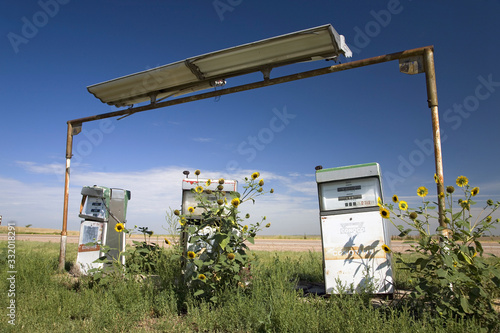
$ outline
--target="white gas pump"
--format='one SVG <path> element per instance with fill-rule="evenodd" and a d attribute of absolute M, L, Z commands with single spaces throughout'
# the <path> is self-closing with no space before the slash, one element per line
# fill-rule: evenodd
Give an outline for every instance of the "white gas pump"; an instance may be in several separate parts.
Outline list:
<path fill-rule="evenodd" d="M 217 199 L 214 194 L 208 194 L 207 190 L 215 192 L 220 184 L 216 181 L 212 181 L 208 184 L 208 179 L 193 179 L 185 178 L 182 182 L 182 214 L 188 216 L 186 223 L 189 225 L 195 225 L 199 224 L 202 218 L 203 208 L 199 207 L 197 202 L 195 199 L 195 193 L 192 192 L 199 186 L 203 187 L 203 195 L 207 196 L 207 199 L 215 202 Z M 198 252 L 203 244 L 192 243 L 188 238 L 188 234 L 185 232 L 181 232 L 181 243 L 185 253 L 188 251 Z M 230 192 L 237 192 L 237 180 L 224 180 L 223 190 L 226 194 L 227 200 L 231 201 Z M 199 234 L 212 235 L 215 229 L 208 226 L 199 231 Z M 194 207 L 194 212 L 192 213 L 188 212 L 188 207 Z M 206 250 L 210 250 L 210 245 L 209 243 Z"/>
<path fill-rule="evenodd" d="M 102 263 L 93 262 L 105 254 L 102 251 L 102 246 L 107 245 L 111 249 L 107 254 L 108 259 L 113 260 L 117 260 L 120 252 L 124 251 L 126 242 L 124 232 L 118 232 L 114 229 L 117 223 L 122 223 L 125 227 L 127 204 L 131 197 L 130 191 L 121 189 L 103 187 L 94 185 L 83 187 L 81 192 L 82 198 L 79 217 L 84 219 L 81 223 L 77 260 L 77 264 L 83 274 L 87 274 L 89 269 L 103 267 Z M 120 259 L 122 264 L 125 264 L 125 259 L 122 255 Z"/>
<path fill-rule="evenodd" d="M 359 165 L 324 169 L 316 167 L 316 178 L 318 189 L 320 212 L 320 219 L 323 253 L 323 262 L 326 294 L 334 294 L 343 292 L 352 293 L 367 290 L 376 294 L 393 294 L 392 268 L 390 254 L 385 252 L 381 246 L 385 245 L 390 246 L 390 241 L 385 220 L 381 217 L 378 205 L 378 199 L 382 200 L 382 185 L 380 167 L 378 163 L 371 163 Z"/>

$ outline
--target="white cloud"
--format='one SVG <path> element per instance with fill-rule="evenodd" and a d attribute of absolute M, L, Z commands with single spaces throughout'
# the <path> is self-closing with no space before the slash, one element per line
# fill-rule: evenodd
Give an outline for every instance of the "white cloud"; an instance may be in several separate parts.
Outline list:
<path fill-rule="evenodd" d="M 181 186 L 185 166 L 171 166 L 138 171 L 120 172 L 102 172 L 88 171 L 84 168 L 75 168 L 71 173 L 68 216 L 68 230 L 78 230 L 81 220 L 78 216 L 81 198 L 80 191 L 83 186 L 99 185 L 131 190 L 132 196 L 128 206 L 127 221 L 133 225 L 146 226 L 157 232 L 163 232 L 162 226 L 166 226 L 165 217 L 167 210 L 180 208 L 182 191 Z M 267 234 L 319 234 L 319 214 L 316 183 L 308 176 L 287 177 L 262 170 L 260 178 L 265 179 L 265 189 L 274 188 L 276 193 L 257 198 L 255 205 L 250 202 L 240 206 L 243 214 L 250 213 L 251 217 L 248 223 L 256 223 L 264 215 L 273 227 L 263 231 Z M 29 172 L 40 175 L 40 181 L 36 183 L 28 183 L 10 178 L 0 177 L 0 215 L 3 215 L 4 221 L 16 220 L 20 225 L 33 224 L 33 226 L 61 229 L 62 221 L 64 188 L 61 182 L 54 182 L 53 173 L 61 168 L 57 163 L 44 165 L 24 161 L 18 163 Z M 221 170 L 202 170 L 203 178 L 217 179 L 222 178 L 239 180 L 239 189 L 242 190 L 242 179 L 249 176 L 254 170 L 240 170 L 238 174 L 229 174 Z M 420 205 L 422 199 L 414 195 L 409 196 L 400 196 L 400 200 L 407 200 L 412 208 Z M 481 188 L 481 193 L 494 189 L 486 185 Z M 480 210 L 473 208 L 472 214 L 477 217 Z M 388 196 L 385 201 L 391 201 Z"/>
<path fill-rule="evenodd" d="M 83 186 L 98 185 L 126 189 L 131 191 L 132 197 L 128 204 L 127 221 L 133 225 L 146 226 L 157 232 L 162 232 L 162 226 L 166 226 L 165 215 L 169 207 L 173 209 L 180 208 L 182 191 L 181 190 L 182 172 L 186 167 L 171 166 L 131 172 L 103 172 L 87 171 L 83 168 L 74 168 L 71 172 L 68 214 L 68 230 L 78 230 L 81 219 L 78 217 L 81 198 L 80 191 Z M 251 213 L 252 218 L 249 223 L 255 223 L 263 216 L 267 216 L 267 222 L 272 222 L 272 228 L 264 231 L 269 234 L 319 234 L 319 220 L 317 210 L 316 193 L 302 188 L 306 184 L 310 186 L 311 182 L 290 182 L 288 178 L 263 171 L 260 177 L 265 179 L 265 189 L 275 188 L 275 193 L 266 195 L 257 199 L 254 205 L 250 202 L 240 206 L 242 211 Z M 35 226 L 60 229 L 62 225 L 63 201 L 64 188 L 61 182 L 53 183 L 52 175 L 59 165 L 50 164 L 44 165 L 31 162 L 18 162 L 29 172 L 33 172 L 48 179 L 49 183 L 28 184 L 15 179 L 0 178 L 0 214 L 4 215 L 5 220 L 10 219 L 19 221 L 19 225 L 28 224 Z M 236 175 L 230 175 L 223 171 L 202 170 L 204 178 L 219 179 L 217 178 L 235 179 L 239 180 L 239 187 L 242 191 L 242 179 L 250 175 L 253 170 L 242 170 Z"/>

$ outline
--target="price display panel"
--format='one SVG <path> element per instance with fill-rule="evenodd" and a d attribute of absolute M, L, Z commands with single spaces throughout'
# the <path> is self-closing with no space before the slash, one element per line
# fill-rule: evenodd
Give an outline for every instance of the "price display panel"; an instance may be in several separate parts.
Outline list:
<path fill-rule="evenodd" d="M 320 203 L 322 211 L 336 210 L 358 208 L 377 206 L 377 201 L 381 196 L 379 178 L 377 177 L 372 177 L 368 178 L 363 178 L 328 182 L 319 184 L 320 188 Z"/>

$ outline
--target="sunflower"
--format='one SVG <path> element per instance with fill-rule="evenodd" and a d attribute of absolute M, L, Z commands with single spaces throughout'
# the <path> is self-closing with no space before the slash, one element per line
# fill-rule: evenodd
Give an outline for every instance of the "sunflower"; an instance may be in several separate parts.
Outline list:
<path fill-rule="evenodd" d="M 434 173 L 434 179 L 436 184 L 439 184 L 440 182 L 439 178 L 436 173 L 435 175 Z"/>
<path fill-rule="evenodd" d="M 271 223 L 268 223 L 268 225 L 267 223 L 265 227 L 268 228 L 271 226 Z"/>
<path fill-rule="evenodd" d="M 224 185 L 218 185 L 217 188 L 219 191 L 222 191 L 224 187 L 222 186 Z"/>
<path fill-rule="evenodd" d="M 223 183 L 224 185 L 225 180 L 222 178 L 221 177 L 218 181 L 218 183 L 222 185 Z"/>
<path fill-rule="evenodd" d="M 383 205 L 382 200 L 379 196 L 377 199 L 377 205 L 380 207 L 382 207 L 382 203 Z"/>
<path fill-rule="evenodd" d="M 259 186 L 263 186 L 264 184 L 264 180 L 262 179 L 260 179 L 259 184 L 258 182 Z"/>
<path fill-rule="evenodd" d="M 407 210 L 408 208 L 408 206 L 407 202 L 403 201 L 400 201 L 399 204 L 399 209 L 402 210 Z"/>
<path fill-rule="evenodd" d="M 400 200 L 399 199 L 397 195 L 393 195 L 392 197 L 392 201 L 395 203 L 396 203 Z"/>
<path fill-rule="evenodd" d="M 200 170 L 196 169 L 198 170 L 195 170 L 194 174 L 195 172 L 195 175 L 199 176 L 201 174 Z"/>
<path fill-rule="evenodd" d="M 259 172 L 256 172 L 252 173 L 251 177 L 253 180 L 257 179 L 260 175 L 260 173 Z"/>
<path fill-rule="evenodd" d="M 380 215 L 384 218 L 389 218 L 390 214 L 390 212 L 386 209 L 382 207 L 380 207 Z"/>
<path fill-rule="evenodd" d="M 199 280 L 205 281 L 206 280 L 206 276 L 203 274 L 199 274 L 198 277 Z"/>
<path fill-rule="evenodd" d="M 270 191 L 271 194 L 274 193 L 274 189 L 272 187 Z"/>
<path fill-rule="evenodd" d="M 220 206 L 224 204 L 224 201 L 222 199 L 218 199 L 217 202 L 218 205 Z"/>
<path fill-rule="evenodd" d="M 385 244 L 382 245 L 382 250 L 386 253 L 391 253 L 392 251 L 389 246 L 388 246 Z"/>
<path fill-rule="evenodd" d="M 464 200 L 460 202 L 461 207 L 464 209 L 465 209 L 469 210 L 470 208 L 470 202 L 469 204 L 468 200 Z"/>
<path fill-rule="evenodd" d="M 411 218 L 409 219 L 415 220 L 418 216 L 419 215 L 415 212 L 411 212 L 413 213 L 410 213 L 409 217 Z"/>
<path fill-rule="evenodd" d="M 233 253 L 229 253 L 228 252 L 227 257 L 229 260 L 233 260 L 235 258 L 235 254 Z"/>
<path fill-rule="evenodd" d="M 471 191 L 471 195 L 474 196 L 475 196 L 479 193 L 479 189 L 478 187 L 474 187 Z"/>
<path fill-rule="evenodd" d="M 246 225 L 242 228 L 242 232 L 246 232 L 248 229 L 248 225 Z"/>
<path fill-rule="evenodd" d="M 187 253 L 187 257 L 190 259 L 194 259 L 196 256 L 196 254 L 192 251 L 188 251 Z"/>
<path fill-rule="evenodd" d="M 428 189 L 426 187 L 422 186 L 418 188 L 417 191 L 418 196 L 422 197 L 422 198 L 426 196 L 428 193 Z"/>
<path fill-rule="evenodd" d="M 202 193 L 203 191 L 203 187 L 202 186 L 198 186 L 195 188 L 195 192 L 198 193 Z"/>
<path fill-rule="evenodd" d="M 194 208 L 190 206 L 189 208 L 188 206 L 188 212 L 191 213 L 192 213 L 196 210 Z"/>
<path fill-rule="evenodd" d="M 240 203 L 240 199 L 238 198 L 233 198 L 231 201 L 231 203 L 234 207 L 238 207 Z"/>
<path fill-rule="evenodd" d="M 466 186 L 468 184 L 468 180 L 467 177 L 463 176 L 459 176 L 456 180 L 456 182 L 457 186 L 462 187 Z"/>
<path fill-rule="evenodd" d="M 211 185 L 211 181 L 212 180 L 208 179 L 205 184 L 207 188 L 208 187 Z"/>
<path fill-rule="evenodd" d="M 187 220 L 186 219 L 185 217 L 181 217 L 179 220 L 179 223 L 183 226 L 185 225 Z"/>
<path fill-rule="evenodd" d="M 179 216 L 180 215 L 180 211 L 176 209 L 175 211 L 174 209 L 174 215 Z"/>
<path fill-rule="evenodd" d="M 167 245 L 171 245 L 171 242 L 166 238 L 164 238 L 164 240 Z"/>
<path fill-rule="evenodd" d="M 250 214 L 247 213 L 245 216 L 246 219 L 250 218 Z"/>
<path fill-rule="evenodd" d="M 447 193 L 451 194 L 454 193 L 455 190 L 453 186 L 450 185 L 449 187 L 448 185 L 446 189 Z"/>
<path fill-rule="evenodd" d="M 114 228 L 116 232 L 123 232 L 125 229 L 124 224 L 120 223 L 118 223 L 114 226 L 116 227 Z"/>

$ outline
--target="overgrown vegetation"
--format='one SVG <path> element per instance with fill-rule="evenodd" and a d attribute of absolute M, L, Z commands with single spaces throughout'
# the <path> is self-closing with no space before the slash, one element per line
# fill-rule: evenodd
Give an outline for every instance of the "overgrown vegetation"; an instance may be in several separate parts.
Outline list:
<path fill-rule="evenodd" d="M 485 206 L 479 214 L 471 214 L 471 207 L 477 203 L 473 199 L 479 192 L 479 188 L 469 186 L 466 176 L 459 176 L 456 181 L 457 186 L 463 190 L 458 200 L 454 198 L 455 188 L 449 185 L 445 192 L 438 195 L 446 200 L 447 204 L 442 216 L 435 212 L 435 207 L 432 202 L 426 199 L 428 191 L 424 186 L 417 188 L 417 193 L 422 199 L 422 206 L 412 210 L 405 201 L 399 201 L 397 195 L 393 196 L 391 204 L 385 205 L 379 203 L 381 216 L 390 220 L 401 232 L 400 237 L 404 237 L 413 231 L 419 235 L 412 244 L 412 252 L 417 255 L 405 260 L 398 256 L 397 261 L 414 281 L 414 287 L 409 295 L 408 306 L 419 315 L 427 314 L 433 317 L 461 319 L 473 318 L 483 326 L 495 331 L 499 328 L 498 315 L 492 307 L 492 298 L 498 297 L 500 285 L 500 265 L 498 261 L 492 263 L 484 251 L 480 238 L 491 233 L 500 221 L 491 217 L 500 206 L 500 202 L 487 201 Z M 438 227 L 435 232 L 431 226 L 431 220 L 444 219 L 444 224 Z M 439 179 L 435 175 L 435 180 L 439 185 Z"/>
<path fill-rule="evenodd" d="M 252 282 L 249 288 L 233 287 L 219 291 L 225 295 L 224 302 L 215 305 L 211 302 L 195 298 L 183 283 L 179 283 L 180 267 L 171 248 L 163 247 L 157 265 L 161 282 L 157 284 L 150 280 L 128 279 L 118 276 L 100 285 L 88 277 L 75 278 L 66 273 L 59 273 L 57 269 L 59 245 L 55 243 L 18 242 L 16 246 L 17 284 L 17 318 L 15 328 L 7 323 L 7 316 L 0 316 L 0 331 L 5 332 L 23 331 L 28 332 L 198 332 L 359 332 L 483 332 L 477 320 L 454 320 L 450 318 L 432 318 L 426 315 L 418 317 L 407 308 L 393 305 L 374 307 L 364 295 L 341 295 L 328 298 L 312 295 L 304 296 L 304 292 L 295 289 L 296 281 L 303 280 L 322 282 L 323 276 L 320 253 L 282 252 L 275 254 L 268 252 L 250 252 L 251 257 L 256 256 L 258 264 L 252 265 Z M 6 291 L 6 255 L 2 252 L 0 280 L 1 289 Z M 396 265 L 396 284 L 401 285 L 411 285 L 409 277 L 398 274 L 400 266 Z M 76 258 L 76 244 L 68 244 L 68 267 Z M 1 298 L 0 307 L 5 310 L 7 298 L 4 293 Z M 6 242 L 0 242 L 1 249 L 6 249 Z"/>
<path fill-rule="evenodd" d="M 322 253 L 286 252 L 275 253 L 249 251 L 244 242 L 253 240 L 265 219 L 253 224 L 238 216 L 237 206 L 262 194 L 264 182 L 256 172 L 244 183 L 244 193 L 230 192 L 228 201 L 222 189 L 223 179 L 218 181 L 217 191 L 209 193 L 210 179 L 204 188 L 199 184 L 195 190 L 203 218 L 194 216 L 195 207 L 189 207 L 186 216 L 172 210 L 167 216 L 167 222 L 179 223 L 189 242 L 185 248 L 165 238 L 162 242 L 151 242 L 152 233 L 146 226 L 138 229 L 144 236 L 144 241 L 136 241 L 116 258 L 101 258 L 107 265 L 87 276 L 74 277 L 69 273 L 76 256 L 76 245 L 68 246 L 67 272 L 58 272 L 58 244 L 16 241 L 15 258 L 16 326 L 9 325 L 7 316 L 0 317 L 1 331 L 56 332 L 62 331 L 93 332 L 98 331 L 121 332 L 373 332 L 498 332 L 500 320 L 491 300 L 500 296 L 500 261 L 494 257 L 487 257 L 479 240 L 500 221 L 491 219 L 491 213 L 500 208 L 500 202 L 488 201 L 482 218 L 471 216 L 470 209 L 480 188 L 470 188 L 465 177 L 457 178 L 457 185 L 463 188 L 465 199 L 457 200 L 458 212 L 452 210 L 454 187 L 447 187 L 448 207 L 446 211 L 448 228 L 439 227 L 434 234 L 430 226 L 432 203 L 425 200 L 428 191 L 423 186 L 416 191 L 424 199 L 421 207 L 410 209 L 407 203 L 394 196 L 393 203 L 385 206 L 380 202 L 380 214 L 395 224 L 404 238 L 412 232 L 417 234 L 410 254 L 395 254 L 394 281 L 396 290 L 406 290 L 405 296 L 374 303 L 374 296 L 363 291 L 357 294 L 317 295 L 303 285 L 323 282 Z M 4 253 L 0 258 L 0 286 L 5 292 L 13 285 L 8 279 L 7 242 L 0 242 Z M 124 237 L 132 232 L 118 222 L 114 229 Z M 6 310 L 9 300 L 6 292 L 0 304 Z M 126 256 L 127 263 L 122 267 L 119 257 Z M 204 193 L 215 196 L 215 201 L 209 201 Z M 396 224 L 394 216 L 407 226 Z M 391 251 L 387 245 L 383 245 L 385 253 Z"/>

